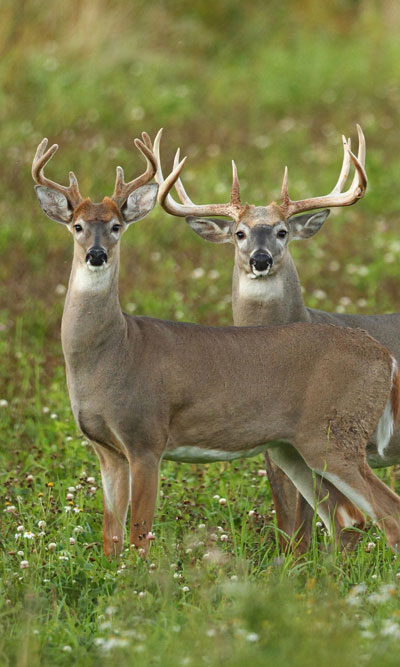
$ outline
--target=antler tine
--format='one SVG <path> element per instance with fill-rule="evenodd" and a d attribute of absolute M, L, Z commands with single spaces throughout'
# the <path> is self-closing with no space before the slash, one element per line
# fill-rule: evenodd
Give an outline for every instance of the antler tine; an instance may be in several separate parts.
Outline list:
<path fill-rule="evenodd" d="M 155 157 L 152 150 L 152 146 L 150 138 L 148 134 L 144 132 L 142 134 L 143 141 L 137 138 L 134 140 L 134 144 L 146 159 L 146 171 L 140 176 L 127 183 L 124 180 L 124 171 L 119 165 L 116 170 L 116 178 L 114 190 L 112 197 L 113 201 L 121 208 L 132 192 L 143 185 L 147 184 L 154 176 L 157 168 Z"/>
<path fill-rule="evenodd" d="M 288 192 L 288 185 L 287 168 L 285 168 L 281 197 L 282 201 L 281 205 L 287 218 L 294 214 L 319 208 L 328 207 L 348 206 L 353 204 L 364 196 L 367 186 L 367 176 L 364 168 L 366 151 L 365 142 L 365 138 L 359 125 L 357 125 L 359 143 L 358 158 L 353 154 L 350 148 L 350 140 L 347 142 L 343 136 L 343 144 L 345 153 L 341 170 L 337 184 L 332 191 L 328 195 L 296 201 L 291 201 Z M 348 176 L 350 160 L 353 162 L 356 171 L 351 185 L 347 191 L 343 192 L 341 190 Z"/>
<path fill-rule="evenodd" d="M 348 177 L 351 163 L 351 159 L 349 151 L 351 147 L 351 140 L 349 137 L 346 141 L 346 137 L 342 134 L 342 138 L 344 153 L 343 161 L 341 171 L 337 182 L 330 194 L 340 193 Z"/>
<path fill-rule="evenodd" d="M 187 194 L 179 176 L 175 183 L 175 187 L 179 197 L 182 203 L 194 206 L 195 205 L 191 200 Z M 173 170 L 177 167 L 180 161 L 180 148 L 178 148 L 176 152 L 173 165 Z"/>
<path fill-rule="evenodd" d="M 192 216 L 204 216 L 215 215 L 227 216 L 237 219 L 242 207 L 239 203 L 230 202 L 226 204 L 221 204 L 199 205 L 193 203 L 188 196 L 180 179 L 180 175 L 183 169 L 186 157 L 179 162 L 180 153 L 179 148 L 175 156 L 173 170 L 166 179 L 164 179 L 161 165 L 160 152 L 161 131 L 157 134 L 154 144 L 154 152 L 157 164 L 156 180 L 159 184 L 158 201 L 168 213 L 179 217 Z M 181 204 L 175 201 L 170 194 L 170 190 L 175 186 L 182 203 Z"/>
<path fill-rule="evenodd" d="M 44 176 L 44 168 L 59 148 L 58 144 L 53 144 L 50 148 L 46 150 L 48 143 L 47 138 L 44 138 L 37 148 L 32 165 L 32 176 L 34 181 L 39 185 L 49 187 L 58 191 L 65 195 L 73 208 L 75 208 L 84 200 L 80 193 L 77 179 L 73 171 L 69 172 L 69 186 L 63 186 L 51 180 Z"/>
<path fill-rule="evenodd" d="M 236 163 L 232 159 L 232 186 L 230 202 L 232 205 L 241 207 L 240 193 L 240 189 L 238 177 Z"/>

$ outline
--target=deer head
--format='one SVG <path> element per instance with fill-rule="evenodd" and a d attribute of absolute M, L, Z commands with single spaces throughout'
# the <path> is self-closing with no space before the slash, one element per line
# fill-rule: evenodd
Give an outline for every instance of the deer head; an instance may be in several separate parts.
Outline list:
<path fill-rule="evenodd" d="M 288 173 L 285 167 L 281 196 L 281 203 L 272 202 L 266 206 L 257 206 L 241 203 L 239 183 L 235 163 L 232 162 L 233 176 L 230 202 L 226 204 L 196 205 L 188 197 L 180 177 L 186 158 L 180 161 L 180 150 L 177 151 L 172 172 L 164 179 L 161 166 L 160 155 L 161 129 L 155 140 L 154 151 L 157 162 L 156 180 L 160 184 L 158 199 L 165 210 L 172 215 L 185 217 L 186 221 L 196 233 L 206 240 L 215 243 L 233 243 L 236 248 L 236 261 L 238 268 L 254 278 L 265 276 L 277 271 L 287 251 L 288 243 L 294 239 L 305 239 L 314 235 L 321 227 L 329 213 L 328 209 L 313 213 L 303 213 L 327 207 L 350 206 L 364 195 L 367 185 L 367 178 L 364 167 L 365 163 L 365 139 L 361 129 L 357 124 L 359 147 L 357 158 L 351 151 L 351 142 L 343 136 L 344 157 L 341 171 L 336 185 L 328 195 L 296 201 L 290 199 L 288 191 Z M 351 185 L 347 191 L 341 192 L 349 174 L 351 160 L 355 166 L 355 174 Z M 181 203 L 176 202 L 170 195 L 170 191 L 174 184 L 180 199 Z M 211 215 L 225 216 L 229 219 L 207 218 Z"/>
<path fill-rule="evenodd" d="M 105 197 L 101 203 L 94 203 L 88 198 L 84 199 L 80 193 L 77 179 L 73 172 L 69 173 L 70 186 L 63 186 L 44 177 L 44 168 L 58 149 L 57 143 L 47 149 L 48 139 L 43 139 L 37 149 L 32 166 L 32 175 L 36 184 L 35 189 L 41 208 L 49 218 L 66 225 L 74 237 L 75 256 L 91 270 L 97 270 L 110 265 L 121 237 L 128 225 L 139 220 L 147 215 L 155 205 L 158 188 L 157 184 L 149 184 L 156 171 L 156 164 L 149 135 L 142 133 L 142 140 L 136 138 L 134 143 L 147 161 L 146 171 L 140 176 L 125 184 L 123 169 L 118 165 L 114 191 L 111 197 Z"/>

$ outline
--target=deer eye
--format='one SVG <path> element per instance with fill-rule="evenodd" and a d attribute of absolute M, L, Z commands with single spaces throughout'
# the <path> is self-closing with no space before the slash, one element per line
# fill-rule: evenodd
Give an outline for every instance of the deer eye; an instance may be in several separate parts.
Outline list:
<path fill-rule="evenodd" d="M 82 227 L 80 224 L 76 224 L 75 223 L 74 228 L 76 232 L 81 232 L 83 228 Z"/>
<path fill-rule="evenodd" d="M 245 238 L 246 236 L 244 232 L 240 230 L 241 231 L 236 232 L 236 235 L 239 240 L 240 238 L 240 240 Z"/>
<path fill-rule="evenodd" d="M 111 229 L 114 232 L 119 232 L 120 229 L 120 225 L 116 224 L 114 224 Z"/>
<path fill-rule="evenodd" d="M 277 236 L 280 238 L 285 238 L 288 232 L 286 231 L 288 230 L 282 229 L 278 231 Z"/>

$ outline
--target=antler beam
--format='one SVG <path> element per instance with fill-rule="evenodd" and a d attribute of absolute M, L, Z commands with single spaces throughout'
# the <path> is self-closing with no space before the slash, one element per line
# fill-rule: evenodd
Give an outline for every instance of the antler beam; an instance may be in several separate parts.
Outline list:
<path fill-rule="evenodd" d="M 162 133 L 162 128 L 158 133 L 155 139 L 153 148 L 157 164 L 157 168 L 155 179 L 159 185 L 158 200 L 162 207 L 170 214 L 181 217 L 190 216 L 208 216 L 212 215 L 223 216 L 228 216 L 237 220 L 243 208 L 240 201 L 239 181 L 238 180 L 236 166 L 232 161 L 233 176 L 232 189 L 230 202 L 226 204 L 216 204 L 198 205 L 193 203 L 188 196 L 181 181 L 180 176 L 186 160 L 186 156 L 179 162 L 180 154 L 180 149 L 177 150 L 174 161 L 173 169 L 166 179 L 164 179 L 161 165 L 160 154 L 160 144 Z M 176 202 L 169 193 L 174 184 L 182 203 Z"/>
<path fill-rule="evenodd" d="M 149 135 L 143 131 L 142 136 L 143 141 L 139 139 L 134 140 L 135 145 L 145 158 L 147 164 L 145 172 L 140 176 L 127 183 L 124 180 L 124 172 L 122 167 L 118 166 L 116 172 L 116 179 L 112 200 L 121 208 L 133 191 L 146 184 L 153 178 L 156 172 L 157 168 L 155 157 L 152 150 L 152 144 Z"/>
<path fill-rule="evenodd" d="M 76 208 L 83 200 L 83 198 L 79 191 L 78 181 L 75 175 L 71 170 L 69 173 L 69 186 L 63 186 L 45 177 L 43 171 L 45 166 L 60 147 L 56 144 L 53 145 L 47 150 L 48 139 L 44 138 L 38 147 L 32 164 L 32 176 L 35 182 L 39 185 L 45 186 L 56 190 L 65 195 L 73 208 Z"/>
<path fill-rule="evenodd" d="M 285 213 L 286 219 L 297 213 L 320 208 L 326 208 L 351 205 L 364 196 L 367 186 L 367 176 L 365 170 L 365 159 L 366 149 L 365 138 L 361 128 L 357 123 L 359 143 L 358 155 L 357 157 L 352 153 L 350 140 L 346 141 L 346 137 L 342 136 L 344 151 L 344 155 L 342 167 L 338 181 L 334 188 L 328 195 L 296 201 L 292 201 L 289 196 L 288 189 L 288 171 L 286 166 L 285 170 L 281 194 L 281 205 Z M 351 185 L 347 191 L 343 192 L 341 190 L 348 177 L 350 164 L 350 159 L 355 166 L 356 171 Z"/>

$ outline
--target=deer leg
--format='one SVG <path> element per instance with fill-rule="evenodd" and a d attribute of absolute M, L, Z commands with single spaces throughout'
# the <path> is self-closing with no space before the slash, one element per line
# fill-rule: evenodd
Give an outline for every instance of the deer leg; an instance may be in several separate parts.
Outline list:
<path fill-rule="evenodd" d="M 124 531 L 129 500 L 130 490 L 130 480 L 129 465 L 127 459 L 121 454 L 107 447 L 93 443 L 96 452 L 100 462 L 103 491 L 103 505 L 104 509 L 103 520 L 103 535 L 104 551 L 107 556 L 116 556 L 120 554 L 123 548 L 124 536 Z"/>
<path fill-rule="evenodd" d="M 334 466 L 329 466 L 323 474 L 328 479 L 343 493 L 374 519 L 385 533 L 388 545 L 395 551 L 400 551 L 400 498 L 375 475 L 364 460 L 354 465 L 347 464 L 334 470 Z"/>
<path fill-rule="evenodd" d="M 152 537 L 151 532 L 157 497 L 159 474 L 159 459 L 151 454 L 138 457 L 134 457 L 130 462 L 131 482 L 132 486 L 131 497 L 130 538 L 130 544 L 138 548 L 140 556 L 145 556 L 149 548 Z"/>
<path fill-rule="evenodd" d="M 313 510 L 300 494 L 297 489 L 286 474 L 276 465 L 272 461 L 267 452 L 265 458 L 267 473 L 276 514 L 277 525 L 279 530 L 279 538 L 282 548 L 286 551 L 290 546 L 290 539 L 295 533 L 298 544 L 297 551 L 306 552 L 309 545 L 311 534 L 313 514 Z"/>
<path fill-rule="evenodd" d="M 345 529 L 356 527 L 362 529 L 365 524 L 365 518 L 361 511 L 349 501 L 348 497 L 342 493 L 335 485 L 331 484 L 321 475 L 313 475 L 312 467 L 291 445 L 283 444 L 270 452 L 275 463 L 285 471 L 312 509 L 316 507 L 316 512 L 321 518 L 330 534 L 332 526 L 334 527 L 335 540 L 339 540 L 342 548 L 353 548 L 360 537 L 357 533 L 351 533 Z M 301 500 L 296 509 L 296 525 L 300 527 L 298 548 L 296 546 L 296 554 L 304 553 L 309 544 L 310 524 L 305 522 L 312 522 L 312 515 L 308 510 L 304 516 L 304 504 Z"/>

